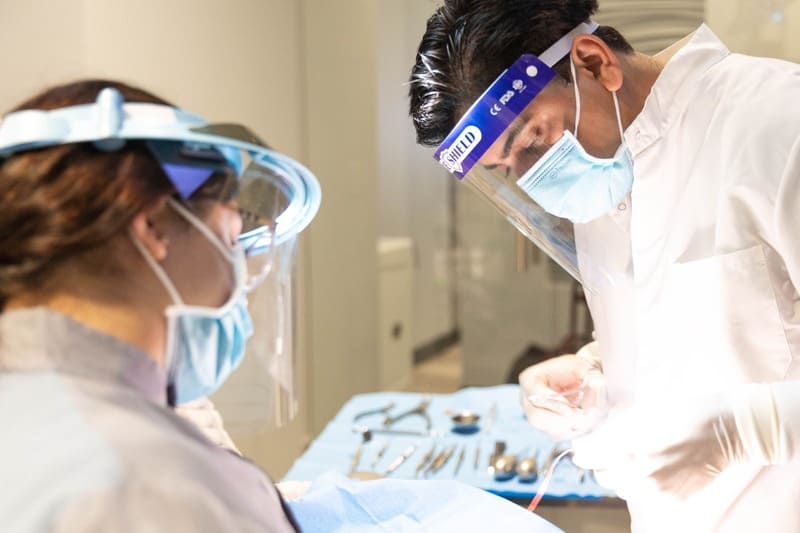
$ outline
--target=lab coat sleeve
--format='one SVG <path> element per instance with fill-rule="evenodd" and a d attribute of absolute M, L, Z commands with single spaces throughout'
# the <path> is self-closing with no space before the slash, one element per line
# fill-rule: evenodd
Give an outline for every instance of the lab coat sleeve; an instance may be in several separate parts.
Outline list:
<path fill-rule="evenodd" d="M 786 167 L 777 191 L 774 214 L 772 224 L 774 235 L 772 239 L 775 250 L 781 257 L 787 270 L 789 278 L 796 292 L 800 292 L 800 252 L 800 138 L 798 138 L 792 147 Z"/>
<path fill-rule="evenodd" d="M 211 492 L 201 485 L 185 480 L 167 480 L 162 483 L 158 481 L 159 473 L 152 471 L 153 481 L 140 481 L 130 480 L 121 485 L 104 490 L 76 497 L 64 507 L 55 520 L 52 529 L 53 533 L 85 533 L 103 531 L 113 531 L 121 533 L 131 533 L 146 531 L 155 533 L 166 532 L 178 533 L 189 532 L 209 533 L 223 531 L 248 532 L 260 530 L 256 524 L 249 523 L 240 516 L 234 516 Z"/>
<path fill-rule="evenodd" d="M 800 454 L 800 381 L 790 380 L 772 383 L 743 385 L 729 392 L 738 436 L 744 448 L 745 456 L 749 462 L 760 464 L 782 464 L 797 459 Z M 766 227 L 766 236 L 770 246 L 780 257 L 785 269 L 786 278 L 779 280 L 774 279 L 776 294 L 792 302 L 796 311 L 800 309 L 796 300 L 800 283 L 800 136 L 791 144 L 783 171 L 774 193 L 774 210 L 764 209 L 765 215 L 771 211 L 771 219 L 768 215 L 763 220 Z"/>
<path fill-rule="evenodd" d="M 800 451 L 800 381 L 785 381 L 762 386 L 756 385 L 748 387 L 748 392 L 737 395 L 735 411 L 737 426 L 743 433 L 743 440 L 755 456 L 768 464 L 784 463 L 798 458 Z M 793 300 L 800 291 L 800 138 L 796 138 L 790 151 L 786 166 L 777 190 L 776 195 L 771 244 L 784 263 L 789 282 L 793 287 L 778 286 L 775 290 Z M 800 312 L 800 303 L 795 299 L 794 304 L 795 313 Z M 794 353 L 796 358 L 800 353 Z"/>

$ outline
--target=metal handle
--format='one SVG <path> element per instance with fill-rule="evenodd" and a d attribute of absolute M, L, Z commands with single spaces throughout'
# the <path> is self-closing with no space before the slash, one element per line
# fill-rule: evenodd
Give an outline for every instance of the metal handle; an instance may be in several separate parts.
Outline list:
<path fill-rule="evenodd" d="M 350 473 L 355 472 L 358 468 L 358 467 L 363 450 L 363 443 L 358 445 L 358 447 L 355 453 L 351 464 Z"/>
<path fill-rule="evenodd" d="M 386 470 L 386 474 L 387 476 L 391 474 L 396 470 L 410 457 L 415 453 L 416 447 L 412 445 L 405 450 L 402 455 L 395 459 Z"/>
<path fill-rule="evenodd" d="M 527 272 L 529 266 L 528 262 L 527 247 L 527 238 L 521 233 L 517 231 L 516 234 L 516 267 L 518 273 L 522 273 Z"/>
<path fill-rule="evenodd" d="M 516 230 L 516 262 L 517 272 L 522 273 L 527 272 L 531 265 L 539 264 L 541 260 L 541 250 L 523 234 Z"/>

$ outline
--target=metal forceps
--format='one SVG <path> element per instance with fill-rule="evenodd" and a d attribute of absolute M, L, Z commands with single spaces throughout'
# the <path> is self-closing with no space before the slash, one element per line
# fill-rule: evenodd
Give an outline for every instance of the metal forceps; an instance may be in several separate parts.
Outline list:
<path fill-rule="evenodd" d="M 427 409 L 431 402 L 430 398 L 424 398 L 418 406 L 412 409 L 394 416 L 387 415 L 384 421 L 384 427 L 390 427 L 402 419 L 411 416 L 420 416 L 425 420 L 426 426 L 426 430 L 431 430 L 432 426 L 432 422 L 427 412 Z"/>
<path fill-rule="evenodd" d="M 365 417 L 379 414 L 383 414 L 384 416 L 388 416 L 388 412 L 395 407 L 394 402 L 389 402 L 386 406 L 361 412 L 354 416 L 353 422 L 356 422 Z"/>

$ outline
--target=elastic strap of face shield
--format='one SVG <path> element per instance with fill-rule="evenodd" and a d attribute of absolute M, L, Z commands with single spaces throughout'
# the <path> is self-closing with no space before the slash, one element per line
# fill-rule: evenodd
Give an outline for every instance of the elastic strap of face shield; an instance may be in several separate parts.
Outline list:
<path fill-rule="evenodd" d="M 585 34 L 593 34 L 600 26 L 593 21 L 590 20 L 585 22 L 581 23 L 546 50 L 539 55 L 539 59 L 548 66 L 553 67 L 571 52 L 572 44 L 575 37 Z"/>

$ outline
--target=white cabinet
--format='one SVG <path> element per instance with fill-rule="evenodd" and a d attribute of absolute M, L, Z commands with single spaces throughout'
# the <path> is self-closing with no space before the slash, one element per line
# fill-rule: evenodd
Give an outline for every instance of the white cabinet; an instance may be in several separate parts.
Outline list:
<path fill-rule="evenodd" d="M 378 319 L 379 357 L 379 387 L 384 390 L 404 390 L 410 383 L 413 360 L 412 343 L 413 267 L 413 242 L 407 238 L 381 238 L 377 243 L 379 267 L 378 281 L 379 315 Z"/>

